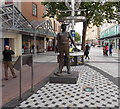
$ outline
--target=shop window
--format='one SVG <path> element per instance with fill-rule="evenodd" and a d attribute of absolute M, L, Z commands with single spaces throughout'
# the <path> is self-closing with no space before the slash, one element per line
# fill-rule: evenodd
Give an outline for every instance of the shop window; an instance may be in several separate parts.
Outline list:
<path fill-rule="evenodd" d="M 32 4 L 32 14 L 33 16 L 37 16 L 37 5 L 33 3 Z"/>
<path fill-rule="evenodd" d="M 13 0 L 5 0 L 5 4 L 13 4 Z"/>

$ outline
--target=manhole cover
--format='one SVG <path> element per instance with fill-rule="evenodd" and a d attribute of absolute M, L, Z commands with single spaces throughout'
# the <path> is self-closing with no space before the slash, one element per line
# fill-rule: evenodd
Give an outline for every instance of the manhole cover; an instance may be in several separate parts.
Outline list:
<path fill-rule="evenodd" d="M 94 89 L 91 87 L 85 87 L 83 90 L 87 92 L 92 92 Z"/>

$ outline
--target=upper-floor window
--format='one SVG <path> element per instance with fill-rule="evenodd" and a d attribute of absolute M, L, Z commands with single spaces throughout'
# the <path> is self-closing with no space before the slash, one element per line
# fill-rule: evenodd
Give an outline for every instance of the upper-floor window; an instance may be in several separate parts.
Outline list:
<path fill-rule="evenodd" d="M 32 14 L 33 16 L 37 16 L 37 5 L 33 3 L 32 4 Z"/>

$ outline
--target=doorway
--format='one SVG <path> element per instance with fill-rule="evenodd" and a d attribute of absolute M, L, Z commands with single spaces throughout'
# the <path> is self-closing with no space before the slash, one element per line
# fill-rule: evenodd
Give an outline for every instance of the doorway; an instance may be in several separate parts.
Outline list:
<path fill-rule="evenodd" d="M 9 45 L 9 38 L 5 38 L 4 41 L 4 46 L 7 45 Z"/>
<path fill-rule="evenodd" d="M 14 51 L 14 46 L 15 48 L 14 43 L 14 39 L 12 38 L 4 38 L 4 45 L 3 43 L 4 47 L 6 45 L 10 46 Z"/>

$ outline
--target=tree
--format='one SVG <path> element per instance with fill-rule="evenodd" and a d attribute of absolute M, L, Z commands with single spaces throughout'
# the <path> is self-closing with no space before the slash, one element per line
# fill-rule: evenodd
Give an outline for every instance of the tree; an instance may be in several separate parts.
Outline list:
<path fill-rule="evenodd" d="M 75 32 L 76 36 L 75 37 L 75 41 L 77 42 L 81 40 L 81 37 L 79 33 L 77 32 Z"/>
<path fill-rule="evenodd" d="M 86 36 L 86 32 L 87 28 L 89 25 L 89 24 L 93 23 L 93 25 L 99 26 L 106 22 L 110 23 L 111 21 L 112 23 L 112 20 L 118 21 L 119 23 L 117 12 L 118 14 L 119 6 L 119 2 L 104 2 L 106 3 L 100 2 L 82 2 L 80 6 L 80 9 L 85 9 L 85 11 L 82 11 L 80 16 L 86 16 L 86 20 L 87 21 L 83 22 L 83 28 L 82 45 L 82 50 L 84 50 Z M 42 4 L 46 6 L 47 7 L 46 12 L 47 10 L 47 14 L 44 15 L 44 17 L 47 16 L 52 17 L 56 17 L 57 19 L 58 20 L 62 18 L 63 17 L 70 16 L 71 14 L 71 12 L 69 12 L 65 13 L 60 11 L 67 10 L 68 10 L 67 7 L 66 7 L 64 2 L 43 2 Z M 79 15 L 76 14 L 75 16 L 79 16 Z"/>

